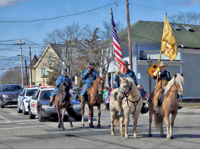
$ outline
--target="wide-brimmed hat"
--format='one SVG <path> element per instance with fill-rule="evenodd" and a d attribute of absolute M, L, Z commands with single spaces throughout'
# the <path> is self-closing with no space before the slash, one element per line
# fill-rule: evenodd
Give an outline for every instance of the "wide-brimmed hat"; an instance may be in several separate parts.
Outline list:
<path fill-rule="evenodd" d="M 124 65 L 130 65 L 127 60 L 122 61 L 124 62 Z"/>
<path fill-rule="evenodd" d="M 63 73 L 68 73 L 67 69 L 63 69 Z"/>
<path fill-rule="evenodd" d="M 92 63 L 90 61 L 87 65 L 87 67 L 93 67 Z"/>
<path fill-rule="evenodd" d="M 165 65 L 163 61 L 161 62 L 160 63 L 160 67 L 166 66 L 168 65 Z"/>

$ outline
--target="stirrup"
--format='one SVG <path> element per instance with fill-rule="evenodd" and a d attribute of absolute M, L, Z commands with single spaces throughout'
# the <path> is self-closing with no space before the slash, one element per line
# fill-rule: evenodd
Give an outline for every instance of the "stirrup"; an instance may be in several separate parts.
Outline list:
<path fill-rule="evenodd" d="M 123 117 L 123 114 L 121 109 L 120 109 L 117 114 L 118 117 Z"/>

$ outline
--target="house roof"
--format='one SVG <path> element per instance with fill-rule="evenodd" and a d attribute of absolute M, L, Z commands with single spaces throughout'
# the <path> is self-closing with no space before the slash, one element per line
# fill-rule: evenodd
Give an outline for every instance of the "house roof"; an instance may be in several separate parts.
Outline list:
<path fill-rule="evenodd" d="M 48 44 L 48 45 L 44 51 L 43 51 L 38 60 L 34 67 L 38 67 L 37 66 L 40 62 L 44 54 L 45 54 L 49 47 L 51 47 L 55 53 L 59 58 L 61 58 L 62 50 L 64 47 L 65 49 L 65 45 L 63 44 Z"/>
<path fill-rule="evenodd" d="M 29 64 L 29 69 L 31 64 L 33 66 L 37 63 L 38 59 L 37 56 L 35 54 L 32 60 L 30 66 Z"/>
<path fill-rule="evenodd" d="M 164 22 L 145 21 L 139 21 L 130 26 L 131 34 L 131 41 L 133 42 L 152 43 L 158 43 L 160 44 L 161 42 L 163 31 Z M 187 25 L 194 30 L 194 32 L 188 31 L 182 26 L 184 24 L 176 23 L 171 23 L 169 24 L 174 24 L 180 28 L 180 30 L 176 30 L 172 27 L 173 32 L 175 35 L 177 42 L 177 44 L 180 44 L 184 46 L 184 47 L 199 48 L 200 48 L 200 26 L 198 25 Z M 128 40 L 127 36 L 127 29 L 124 30 L 118 34 L 119 40 L 120 41 L 126 41 Z"/>

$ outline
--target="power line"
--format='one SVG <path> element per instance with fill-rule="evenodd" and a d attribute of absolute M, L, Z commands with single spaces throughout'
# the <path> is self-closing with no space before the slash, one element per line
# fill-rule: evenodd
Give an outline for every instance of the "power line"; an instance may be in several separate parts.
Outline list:
<path fill-rule="evenodd" d="M 99 7 L 92 9 L 77 13 L 73 14 L 72 14 L 61 16 L 54 17 L 50 18 L 39 19 L 24 21 L 0 21 L 0 23 L 22 23 L 27 22 L 27 23 L 40 21 L 53 20 L 62 18 L 72 16 L 78 15 L 93 11 L 106 7 L 110 5 L 113 5 L 114 4 L 118 6 L 117 3 L 109 3 L 109 4 Z"/>

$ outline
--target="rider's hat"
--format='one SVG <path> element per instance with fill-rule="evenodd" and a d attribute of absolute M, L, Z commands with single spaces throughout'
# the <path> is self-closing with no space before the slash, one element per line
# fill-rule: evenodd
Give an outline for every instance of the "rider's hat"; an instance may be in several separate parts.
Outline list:
<path fill-rule="evenodd" d="M 87 65 L 87 67 L 93 67 L 92 63 L 90 61 Z"/>
<path fill-rule="evenodd" d="M 165 65 L 163 61 L 161 62 L 160 63 L 160 67 L 166 66 L 168 65 Z"/>
<path fill-rule="evenodd" d="M 68 73 L 67 69 L 63 69 L 63 73 Z"/>
<path fill-rule="evenodd" d="M 130 65 L 127 60 L 122 61 L 124 62 L 124 65 Z"/>

